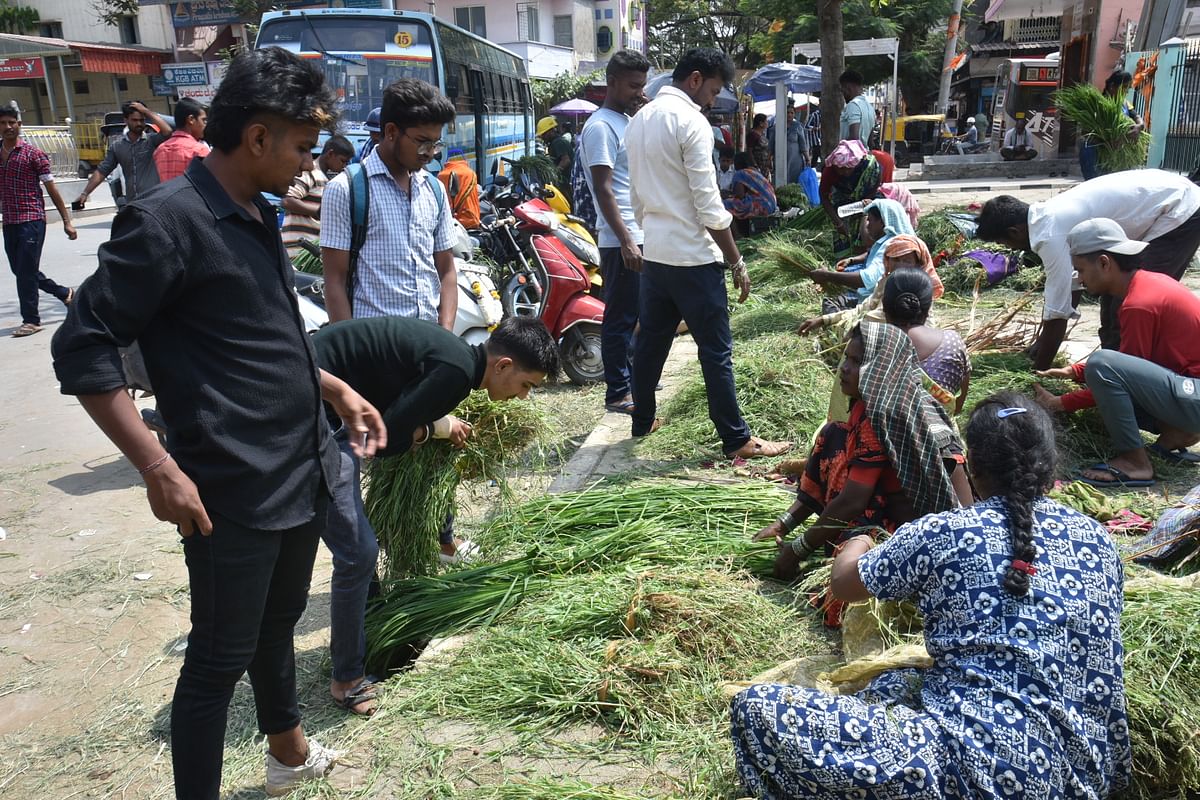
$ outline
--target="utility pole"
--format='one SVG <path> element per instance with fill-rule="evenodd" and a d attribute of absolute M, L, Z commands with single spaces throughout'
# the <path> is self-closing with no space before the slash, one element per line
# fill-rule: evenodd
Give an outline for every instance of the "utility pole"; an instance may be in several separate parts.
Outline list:
<path fill-rule="evenodd" d="M 953 74 L 951 66 L 957 54 L 957 43 L 961 21 L 962 0 L 954 0 L 947 30 L 947 40 L 939 88 L 937 111 L 943 114 L 948 113 L 951 83 Z"/>

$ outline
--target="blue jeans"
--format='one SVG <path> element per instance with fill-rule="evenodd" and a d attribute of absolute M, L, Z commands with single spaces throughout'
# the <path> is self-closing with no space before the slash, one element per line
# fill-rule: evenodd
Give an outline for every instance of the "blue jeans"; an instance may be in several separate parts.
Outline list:
<path fill-rule="evenodd" d="M 365 513 L 360 486 L 360 462 L 350 448 L 344 428 L 335 435 L 341 454 L 341 467 L 328 516 L 328 522 L 322 537 L 333 558 L 330 604 L 331 614 L 330 641 L 333 681 L 348 681 L 364 676 L 365 646 L 365 609 L 371 584 L 374 579 L 379 548 L 375 533 Z"/>
<path fill-rule="evenodd" d="M 40 259 L 45 237 L 46 224 L 44 219 L 19 223 L 3 225 L 4 246 L 16 283 L 19 307 L 23 323 L 40 324 L 38 289 L 51 295 L 64 302 L 69 294 L 69 289 L 58 284 L 40 272 Z"/>
<path fill-rule="evenodd" d="M 237 683 L 247 671 L 253 688 L 259 731 L 269 735 L 285 733 L 300 724 L 293 643 L 294 629 L 305 608 L 320 531 L 324 526 L 327 501 L 321 497 L 312 520 L 291 530 L 252 530 L 210 511 L 214 529 L 209 537 L 197 533 L 183 540 L 191 598 L 191 629 L 171 708 L 171 738 L 176 798 L 217 800 L 219 794 L 228 707 Z"/>
<path fill-rule="evenodd" d="M 634 347 L 633 398 L 636 407 L 632 421 L 632 434 L 638 436 L 649 433 L 656 414 L 655 390 L 681 319 L 686 322 L 697 347 L 706 389 L 709 415 L 716 428 L 726 455 L 736 451 L 749 441 L 751 434 L 737 403 L 732 361 L 732 335 L 730 331 L 725 269 L 717 263 L 699 266 L 672 266 L 644 260 L 640 296 L 640 330 Z"/>
<path fill-rule="evenodd" d="M 631 375 L 634 333 L 639 317 L 639 292 L 641 280 L 640 273 L 625 269 L 619 248 L 600 248 L 605 307 L 601 333 L 601 346 L 607 387 L 605 403 L 610 404 L 620 402 L 631 394 Z"/>

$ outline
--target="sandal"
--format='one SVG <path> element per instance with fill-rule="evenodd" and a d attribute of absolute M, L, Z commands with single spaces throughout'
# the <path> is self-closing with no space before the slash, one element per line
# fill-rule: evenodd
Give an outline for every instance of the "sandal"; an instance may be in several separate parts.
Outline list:
<path fill-rule="evenodd" d="M 341 700 L 333 696 L 334 703 L 342 709 L 355 715 L 369 717 L 375 713 L 375 708 L 362 712 L 356 711 L 357 706 L 369 701 L 376 699 L 377 695 L 374 690 L 376 681 L 372 676 L 366 676 L 354 685 Z"/>
<path fill-rule="evenodd" d="M 632 432 L 632 436 L 635 438 L 641 438 L 649 435 L 659 430 L 664 425 L 664 421 L 660 418 L 656 418 L 649 429 L 643 433 Z"/>
<path fill-rule="evenodd" d="M 1123 471 L 1106 463 L 1097 463 L 1088 468 L 1094 471 L 1105 472 L 1113 476 L 1112 480 L 1090 478 L 1082 475 L 1077 479 L 1093 487 L 1102 488 L 1112 487 L 1139 488 L 1155 486 L 1155 479 L 1134 479 Z"/>
<path fill-rule="evenodd" d="M 31 323 L 24 323 L 12 332 L 12 337 L 15 338 L 26 337 L 37 333 L 42 330 L 42 325 Z"/>
<path fill-rule="evenodd" d="M 610 412 L 627 414 L 632 415 L 635 410 L 635 405 L 632 399 L 624 399 L 619 401 L 605 404 L 606 411 Z"/>
<path fill-rule="evenodd" d="M 1184 447 L 1169 450 L 1163 446 L 1156 443 L 1146 446 L 1148 452 L 1161 458 L 1169 462 L 1177 464 L 1200 464 L 1200 454 L 1193 453 Z"/>
<path fill-rule="evenodd" d="M 742 447 L 735 451 L 726 453 L 727 458 L 739 457 L 748 459 L 760 457 L 773 457 L 781 455 L 791 450 L 792 442 L 769 442 L 752 436 Z"/>

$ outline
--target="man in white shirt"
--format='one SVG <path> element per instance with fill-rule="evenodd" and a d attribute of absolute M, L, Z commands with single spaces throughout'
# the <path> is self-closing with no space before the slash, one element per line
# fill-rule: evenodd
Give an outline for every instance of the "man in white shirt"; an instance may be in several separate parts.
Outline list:
<path fill-rule="evenodd" d="M 750 280 L 730 229 L 732 219 L 720 197 L 712 159 L 713 133 L 703 111 L 735 73 L 730 57 L 712 47 L 688 50 L 673 70 L 672 81 L 627 124 L 626 137 L 633 211 L 644 232 L 644 253 L 640 305 L 640 327 L 635 346 L 633 373 L 633 436 L 644 436 L 657 429 L 655 390 L 680 320 L 686 321 L 696 343 L 705 382 L 709 411 L 728 457 L 776 456 L 790 448 L 790 443 L 767 442 L 752 436 L 737 403 L 732 365 L 732 346 L 724 266 L 728 263 L 742 303 L 749 296 Z"/>
<path fill-rule="evenodd" d="M 1065 335 L 1068 321 L 1078 315 L 1075 311 L 1081 292 L 1067 245 L 1067 235 L 1079 222 L 1102 217 L 1117 221 L 1129 239 L 1150 243 L 1140 255 L 1140 268 L 1180 279 L 1200 245 L 1200 188 L 1183 176 L 1158 169 L 1127 170 L 1089 180 L 1051 199 L 1030 205 L 1006 194 L 990 199 L 984 206 L 978 218 L 977 238 L 1036 253 L 1043 260 L 1046 279 L 1042 332 L 1035 345 L 1034 368 L 1040 370 L 1048 369 Z M 1108 296 L 1101 298 L 1100 344 L 1105 349 L 1119 348 L 1118 301 Z"/>
<path fill-rule="evenodd" d="M 1032 135 L 1027 131 L 1027 121 L 1023 113 L 1018 113 L 1015 125 L 1006 132 L 1000 153 L 1003 160 L 1008 161 L 1016 161 L 1031 160 L 1037 156 L 1037 152 L 1033 147 Z"/>
<path fill-rule="evenodd" d="M 863 94 L 863 76 L 855 70 L 847 70 L 839 77 L 839 84 L 846 103 L 840 118 L 839 139 L 843 141 L 857 138 L 866 147 L 870 149 L 869 142 L 874 129 L 876 118 L 875 112 L 870 102 Z"/>
<path fill-rule="evenodd" d="M 638 318 L 643 235 L 634 215 L 630 195 L 629 167 L 624 138 L 630 115 L 641 103 L 650 64 L 644 55 L 637 51 L 621 50 L 612 56 L 606 67 L 607 91 L 603 107 L 591 116 L 581 131 L 579 156 L 585 168 L 585 177 L 597 211 L 597 234 L 604 290 L 605 310 L 601 333 L 601 351 L 605 370 L 606 392 L 606 410 L 632 414 L 634 407 L 631 384 L 632 342 Z"/>

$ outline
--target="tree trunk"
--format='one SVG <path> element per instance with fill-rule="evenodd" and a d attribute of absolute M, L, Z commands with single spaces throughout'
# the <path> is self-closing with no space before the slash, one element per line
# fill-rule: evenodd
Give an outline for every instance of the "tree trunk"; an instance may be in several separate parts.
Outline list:
<path fill-rule="evenodd" d="M 822 90 L 820 101 L 822 141 L 822 152 L 827 155 L 839 143 L 840 116 L 845 104 L 838 80 L 845 67 L 843 31 L 843 17 L 840 0 L 818 0 L 818 25 L 821 49 Z"/>

